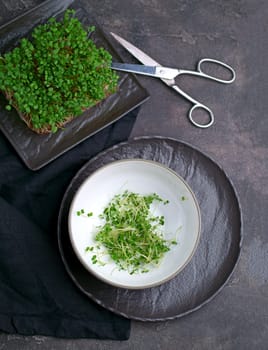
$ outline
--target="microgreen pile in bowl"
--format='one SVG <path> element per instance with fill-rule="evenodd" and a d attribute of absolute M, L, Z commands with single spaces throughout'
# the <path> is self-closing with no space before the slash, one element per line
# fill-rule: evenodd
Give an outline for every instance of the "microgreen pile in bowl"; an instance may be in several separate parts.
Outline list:
<path fill-rule="evenodd" d="M 168 241 L 163 238 L 162 228 L 165 222 L 164 216 L 154 215 L 150 210 L 151 204 L 154 202 L 162 203 L 167 206 L 168 201 L 165 201 L 155 193 L 147 195 L 143 195 L 125 190 L 122 194 L 115 195 L 99 217 L 105 222 L 97 228 L 97 233 L 95 237 L 97 245 L 86 247 L 86 251 L 90 251 L 94 253 L 91 259 L 93 264 L 106 264 L 103 260 L 103 254 L 107 253 L 120 269 L 128 271 L 131 274 L 138 272 L 144 273 L 149 272 L 150 267 L 158 265 L 166 252 L 170 250 L 170 244 L 176 244 L 175 235 L 173 240 Z"/>
<path fill-rule="evenodd" d="M 118 83 L 118 76 L 110 68 L 112 57 L 104 48 L 97 48 L 93 41 L 89 38 L 89 34 L 94 31 L 94 27 L 84 28 L 81 22 L 76 18 L 74 10 L 66 10 L 62 22 L 52 18 L 45 24 L 37 26 L 33 31 L 30 39 L 23 38 L 18 46 L 11 51 L 0 56 L 0 89 L 9 101 L 5 109 L 10 110 L 13 106 L 30 129 L 38 133 L 44 133 L 55 132 L 73 118 L 80 115 L 85 110 L 95 105 L 109 95 L 116 91 Z"/>

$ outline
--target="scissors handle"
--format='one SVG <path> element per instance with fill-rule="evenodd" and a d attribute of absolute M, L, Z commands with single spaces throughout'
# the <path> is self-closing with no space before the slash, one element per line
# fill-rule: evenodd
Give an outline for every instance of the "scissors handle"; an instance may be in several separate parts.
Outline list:
<path fill-rule="evenodd" d="M 233 82 L 235 80 L 236 76 L 235 72 L 233 68 L 227 64 L 221 61 L 209 58 L 204 58 L 199 61 L 197 66 L 197 70 L 193 71 L 194 70 L 186 70 L 180 69 L 178 75 L 192 75 L 197 76 L 225 84 L 229 84 Z M 231 73 L 231 77 L 228 79 L 223 79 L 207 73 L 205 72 L 203 67 L 201 66 L 204 66 L 204 63 L 212 63 L 222 67 L 229 71 Z"/>
<path fill-rule="evenodd" d="M 194 125 L 197 127 L 202 128 L 207 128 L 211 126 L 214 122 L 214 115 L 212 111 L 206 106 L 196 100 L 190 96 L 181 89 L 176 85 L 172 85 L 171 87 L 178 93 L 180 94 L 189 101 L 193 104 L 193 105 L 189 111 L 188 114 L 189 119 L 192 123 Z M 202 124 L 197 122 L 194 117 L 194 111 L 199 110 L 197 109 L 201 109 L 204 110 L 207 115 L 208 115 L 209 119 L 207 123 L 202 123 Z"/>
<path fill-rule="evenodd" d="M 236 76 L 235 72 L 233 68 L 227 64 L 221 61 L 209 58 L 204 58 L 199 61 L 197 66 L 197 70 L 200 74 L 201 77 L 207 78 L 221 83 L 228 84 L 232 83 L 235 80 Z M 202 64 L 204 67 L 204 63 L 212 63 L 222 67 L 226 69 L 231 73 L 231 77 L 228 79 L 222 79 L 217 77 L 210 74 L 205 73 L 205 72 L 202 68 Z"/>
<path fill-rule="evenodd" d="M 197 76 L 215 81 L 226 84 L 230 84 L 235 80 L 236 76 L 235 72 L 232 67 L 223 62 L 214 59 L 208 58 L 202 58 L 198 63 L 196 71 L 184 70 L 179 70 L 179 75 L 181 74 L 192 75 Z M 185 98 L 190 101 L 193 105 L 188 114 L 189 119 L 195 127 L 203 128 L 207 128 L 211 126 L 214 122 L 214 115 L 212 111 L 208 107 L 194 99 L 182 90 L 175 84 L 172 84 L 171 87 Z M 228 79 L 222 79 L 212 75 L 208 74 L 202 69 L 202 65 L 205 63 L 211 63 L 216 64 L 230 71 L 232 76 Z M 206 123 L 202 124 L 196 121 L 194 117 L 194 113 L 198 110 L 202 109 L 208 116 L 210 120 Z"/>
<path fill-rule="evenodd" d="M 189 119 L 192 123 L 194 125 L 197 127 L 202 128 L 207 128 L 211 126 L 214 122 L 214 115 L 212 111 L 206 106 L 202 104 L 198 103 L 197 103 L 192 106 L 193 107 L 189 110 L 188 115 Z M 197 109 L 201 109 L 205 111 L 209 118 L 209 120 L 208 122 L 203 124 L 196 122 L 193 115 L 194 113 Z"/>

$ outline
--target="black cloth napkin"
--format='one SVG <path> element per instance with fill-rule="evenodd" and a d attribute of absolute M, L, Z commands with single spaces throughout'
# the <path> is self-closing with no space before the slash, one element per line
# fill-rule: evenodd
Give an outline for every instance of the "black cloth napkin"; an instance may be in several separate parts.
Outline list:
<path fill-rule="evenodd" d="M 112 313 L 93 302 L 78 289 L 71 280 L 65 269 L 59 253 L 57 242 L 57 217 L 62 198 L 69 183 L 78 170 L 92 157 L 104 149 L 128 138 L 134 124 L 138 112 L 138 108 L 119 120 L 78 145 L 54 161 L 38 171 L 34 172 L 26 168 L 6 138 L 0 132 L 0 287 L 0 330 L 6 332 L 27 335 L 35 334 L 67 338 L 91 338 L 123 340 L 128 339 L 130 332 L 130 321 Z"/>

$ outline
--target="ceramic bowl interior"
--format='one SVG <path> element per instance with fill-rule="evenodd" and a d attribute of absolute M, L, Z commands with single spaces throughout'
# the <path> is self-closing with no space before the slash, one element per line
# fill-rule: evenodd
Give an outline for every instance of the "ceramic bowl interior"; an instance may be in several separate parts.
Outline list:
<path fill-rule="evenodd" d="M 98 169 L 84 181 L 76 193 L 71 204 L 68 219 L 69 233 L 72 246 L 79 260 L 89 272 L 105 282 L 114 286 L 129 289 L 143 289 L 159 285 L 171 279 L 183 269 L 191 259 L 199 242 L 201 221 L 199 207 L 193 192 L 189 186 L 177 173 L 157 162 L 138 159 L 128 159 L 113 162 Z M 159 265 L 151 267 L 147 273 L 140 272 L 132 274 L 124 270 L 120 270 L 116 264 L 107 255 L 104 267 L 92 262 L 92 252 L 86 251 L 86 247 L 96 245 L 95 236 L 97 231 L 97 227 L 103 223 L 99 216 L 107 205 L 116 194 L 122 193 L 127 190 L 143 195 L 157 193 L 162 199 L 170 201 L 167 205 L 160 204 L 150 206 L 155 215 L 163 215 L 165 219 L 163 230 L 164 238 L 168 240 L 176 239 L 177 245 L 171 245 L 170 250 L 166 252 Z M 76 215 L 82 208 L 85 213 L 93 213 L 89 218 L 85 215 Z"/>

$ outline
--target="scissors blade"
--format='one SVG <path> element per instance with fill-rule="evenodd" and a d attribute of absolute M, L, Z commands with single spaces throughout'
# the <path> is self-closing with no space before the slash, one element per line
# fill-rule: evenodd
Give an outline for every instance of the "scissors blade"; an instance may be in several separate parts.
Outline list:
<path fill-rule="evenodd" d="M 145 65 L 152 66 L 161 66 L 159 63 L 142 51 L 129 42 L 114 33 L 110 32 L 113 37 L 128 51 L 137 59 L 142 63 Z"/>
<path fill-rule="evenodd" d="M 124 39 L 116 34 L 112 32 L 110 32 L 113 37 L 130 53 L 138 60 L 145 65 L 152 66 L 157 66 L 162 67 L 162 65 L 160 64 L 148 55 L 129 42 Z M 165 84 L 171 87 L 174 87 L 172 86 L 176 84 L 174 79 L 170 79 L 160 78 Z"/>
<path fill-rule="evenodd" d="M 158 66 L 151 66 L 135 64 L 119 63 L 115 62 L 111 64 L 111 68 L 115 70 L 123 71 L 128 72 L 150 76 L 158 78 L 170 79 L 174 79 L 178 74 L 180 72 L 176 69 L 166 67 Z"/>

